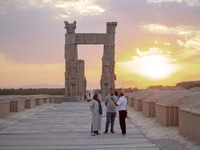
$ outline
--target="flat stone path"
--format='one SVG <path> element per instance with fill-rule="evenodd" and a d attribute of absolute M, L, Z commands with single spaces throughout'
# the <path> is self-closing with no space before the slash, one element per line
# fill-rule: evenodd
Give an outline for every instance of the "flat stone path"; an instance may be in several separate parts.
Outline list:
<path fill-rule="evenodd" d="M 115 134 L 108 133 L 103 135 L 103 133 L 105 126 L 105 122 L 106 118 L 105 113 L 105 107 L 103 107 L 104 112 L 102 120 L 102 131 L 101 135 L 92 136 L 90 135 L 91 121 L 91 113 L 89 109 L 90 103 L 76 102 L 67 102 L 60 104 L 46 104 L 42 106 L 38 106 L 41 110 L 36 107 L 31 109 L 36 109 L 41 111 L 36 111 L 30 115 L 26 118 L 20 119 L 10 126 L 5 128 L 0 128 L 0 150 L 58 150 L 76 150 L 80 149 L 85 150 L 95 149 L 102 150 L 110 149 L 119 150 L 158 150 L 155 144 L 151 143 L 128 119 L 126 119 L 127 125 L 127 134 L 124 138 L 120 136 L 121 131 L 119 125 L 118 113 L 115 122 Z M 29 113 L 27 110 L 22 114 Z"/>

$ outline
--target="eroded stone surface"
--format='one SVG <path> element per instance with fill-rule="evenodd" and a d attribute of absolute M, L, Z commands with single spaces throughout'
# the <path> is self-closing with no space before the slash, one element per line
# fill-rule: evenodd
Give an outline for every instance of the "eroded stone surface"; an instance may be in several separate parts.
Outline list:
<path fill-rule="evenodd" d="M 106 95 L 107 95 L 110 88 L 115 88 L 115 79 L 116 81 L 115 68 L 115 29 L 117 25 L 117 22 L 108 22 L 107 25 L 107 32 L 103 34 L 95 33 L 80 33 L 76 34 L 75 32 L 76 26 L 76 22 L 74 21 L 73 23 L 69 23 L 65 21 L 65 27 L 67 31 L 65 35 L 65 57 L 66 61 L 65 74 L 65 96 L 70 98 L 71 97 L 83 96 L 83 91 L 86 91 L 86 78 L 84 74 L 84 70 L 82 68 L 84 68 L 84 62 L 82 63 L 81 69 L 79 65 L 77 45 L 80 44 L 104 44 L 104 51 L 102 59 L 102 74 L 100 83 L 102 92 L 102 93 L 101 97 L 103 101 Z"/>

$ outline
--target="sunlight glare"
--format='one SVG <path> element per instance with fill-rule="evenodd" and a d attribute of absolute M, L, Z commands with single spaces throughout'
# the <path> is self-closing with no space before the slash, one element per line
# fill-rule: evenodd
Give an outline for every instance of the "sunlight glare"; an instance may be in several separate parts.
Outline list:
<path fill-rule="evenodd" d="M 156 79 L 161 79 L 166 77 L 170 75 L 173 70 L 173 69 L 170 64 L 167 63 L 167 59 L 163 56 L 159 55 L 153 55 L 151 56 L 144 56 L 138 61 L 140 61 L 140 65 L 141 65 L 139 70 L 138 70 L 140 74 L 149 78 Z"/>

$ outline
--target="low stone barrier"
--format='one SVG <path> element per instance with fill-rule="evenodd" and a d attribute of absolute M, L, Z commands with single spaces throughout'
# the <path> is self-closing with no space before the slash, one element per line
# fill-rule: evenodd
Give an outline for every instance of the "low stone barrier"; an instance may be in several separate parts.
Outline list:
<path fill-rule="evenodd" d="M 28 109 L 32 108 L 36 106 L 36 99 L 26 99 L 25 102 L 25 108 L 29 108 Z"/>
<path fill-rule="evenodd" d="M 164 126 L 178 126 L 179 122 L 178 111 L 178 107 L 176 106 L 163 106 L 165 105 L 156 104 L 156 121 L 163 125 Z"/>
<path fill-rule="evenodd" d="M 128 101 L 128 105 L 131 107 L 134 107 L 134 98 L 129 97 Z"/>
<path fill-rule="evenodd" d="M 138 111 L 142 111 L 143 108 L 142 103 L 142 99 L 134 99 L 134 109 Z"/>
<path fill-rule="evenodd" d="M 36 105 L 42 105 L 44 102 L 43 98 L 36 98 Z"/>
<path fill-rule="evenodd" d="M 65 97 L 63 96 L 54 96 L 53 99 L 54 99 L 53 102 L 56 103 L 60 103 L 65 102 Z"/>
<path fill-rule="evenodd" d="M 25 99 L 20 99 L 16 100 L 10 100 L 10 112 L 20 112 L 25 110 Z"/>
<path fill-rule="evenodd" d="M 4 117 L 8 115 L 9 115 L 10 111 L 10 102 L 8 101 L 0 101 L 0 118 Z"/>
<path fill-rule="evenodd" d="M 35 107 L 37 105 L 42 105 L 44 103 L 60 103 L 65 102 L 65 98 L 64 96 L 60 96 L 42 95 L 7 95 L 3 96 L 0 96 L 0 117 L 3 117 L 9 115 L 10 112 L 20 112 L 25 110 L 25 108 L 29 109 Z"/>
<path fill-rule="evenodd" d="M 143 99 L 142 104 L 142 109 L 143 115 L 145 115 L 147 117 L 156 117 L 156 106 L 155 102 L 144 101 Z"/>
<path fill-rule="evenodd" d="M 45 103 L 50 103 L 50 98 L 48 97 L 49 98 L 44 98 L 43 101 Z"/>
<path fill-rule="evenodd" d="M 129 96 L 125 95 L 125 97 L 127 100 L 127 105 L 129 105 Z"/>
<path fill-rule="evenodd" d="M 54 103 L 54 98 L 52 96 L 49 100 L 50 103 Z"/>
<path fill-rule="evenodd" d="M 196 109 L 190 110 L 192 109 L 182 108 L 180 109 L 179 110 L 179 133 L 184 136 L 186 136 L 198 142 L 200 142 L 200 108 L 198 108 L 196 112 L 194 110 Z"/>

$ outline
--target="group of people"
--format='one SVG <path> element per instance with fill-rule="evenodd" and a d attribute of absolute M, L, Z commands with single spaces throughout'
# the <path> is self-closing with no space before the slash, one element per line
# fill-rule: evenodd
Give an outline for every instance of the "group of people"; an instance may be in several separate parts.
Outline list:
<path fill-rule="evenodd" d="M 121 135 L 124 136 L 126 135 L 126 124 L 125 120 L 127 116 L 127 100 L 124 96 L 124 94 L 123 92 L 119 92 L 119 93 L 115 91 L 112 88 L 109 90 L 110 94 L 106 96 L 105 100 L 106 112 L 106 117 L 105 132 L 103 133 L 107 134 L 109 129 L 109 124 L 111 124 L 110 128 L 110 132 L 114 134 L 114 127 L 115 119 L 117 111 L 117 107 L 118 107 L 119 115 L 119 119 L 121 130 L 122 131 Z M 99 99 L 99 95 L 96 93 L 95 93 L 92 100 L 90 105 L 90 109 L 92 112 L 92 116 L 91 135 L 93 136 L 98 135 L 100 130 L 101 130 L 101 120 L 103 112 L 102 111 L 102 107 L 101 103 Z"/>

